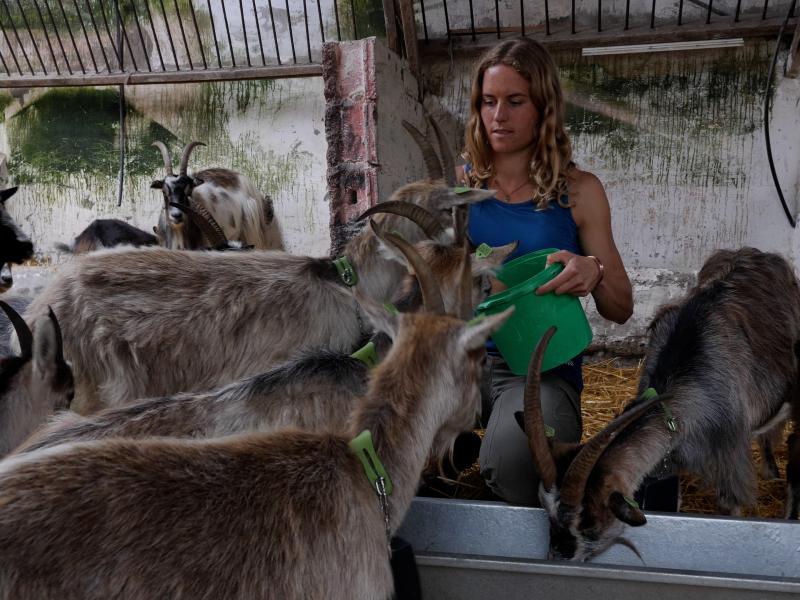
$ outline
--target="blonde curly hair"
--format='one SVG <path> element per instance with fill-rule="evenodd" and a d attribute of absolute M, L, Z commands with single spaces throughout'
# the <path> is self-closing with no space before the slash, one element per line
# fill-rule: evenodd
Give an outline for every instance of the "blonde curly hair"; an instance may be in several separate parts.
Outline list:
<path fill-rule="evenodd" d="M 544 208 L 554 199 L 563 204 L 562 198 L 566 196 L 568 187 L 567 172 L 573 165 L 571 144 L 564 127 L 564 99 L 557 68 L 551 56 L 541 44 L 528 38 L 522 38 L 502 42 L 485 52 L 479 61 L 474 74 L 471 95 L 470 114 L 465 133 L 465 149 L 462 155 L 471 166 L 467 175 L 470 184 L 475 187 L 483 186 L 494 174 L 492 151 L 480 115 L 484 73 L 490 67 L 502 64 L 512 68 L 530 83 L 530 96 L 540 116 L 533 147 L 529 176 L 536 190 L 533 199 L 539 208 Z"/>

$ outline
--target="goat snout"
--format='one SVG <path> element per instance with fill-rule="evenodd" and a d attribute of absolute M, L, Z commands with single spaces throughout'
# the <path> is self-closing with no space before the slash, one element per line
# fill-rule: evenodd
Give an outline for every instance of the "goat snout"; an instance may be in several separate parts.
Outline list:
<path fill-rule="evenodd" d="M 5 292 L 11 287 L 13 283 L 13 279 L 11 271 L 10 265 L 6 264 L 3 264 L 0 270 L 0 292 Z"/>
<path fill-rule="evenodd" d="M 183 225 L 186 216 L 184 211 L 178 208 L 174 207 L 170 207 L 168 211 L 168 215 L 170 223 L 174 225 Z"/>

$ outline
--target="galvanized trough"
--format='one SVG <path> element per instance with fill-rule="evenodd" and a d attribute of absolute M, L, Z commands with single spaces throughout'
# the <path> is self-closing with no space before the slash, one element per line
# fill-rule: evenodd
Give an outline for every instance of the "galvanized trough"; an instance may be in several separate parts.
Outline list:
<path fill-rule="evenodd" d="M 648 513 L 648 524 L 639 528 L 627 528 L 625 536 L 639 548 L 643 562 L 628 548 L 618 545 L 585 564 L 547 560 L 548 534 L 547 516 L 542 509 L 510 506 L 505 503 L 416 498 L 398 534 L 410 542 L 416 555 L 424 598 L 436 600 L 461 599 L 533 600 L 538 598 L 580 600 L 673 598 L 707 600 L 763 599 L 769 597 L 800 597 L 800 522 L 793 521 L 691 516 Z"/>

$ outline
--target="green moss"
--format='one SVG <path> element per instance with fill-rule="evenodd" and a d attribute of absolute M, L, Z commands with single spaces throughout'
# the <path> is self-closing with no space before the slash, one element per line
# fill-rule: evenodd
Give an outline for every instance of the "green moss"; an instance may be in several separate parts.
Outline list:
<path fill-rule="evenodd" d="M 343 39 L 355 39 L 357 34 L 358 39 L 374 36 L 385 37 L 385 25 L 382 2 L 381 0 L 335 0 L 337 4 L 340 26 Z M 355 32 L 353 25 L 353 16 L 355 12 Z"/>

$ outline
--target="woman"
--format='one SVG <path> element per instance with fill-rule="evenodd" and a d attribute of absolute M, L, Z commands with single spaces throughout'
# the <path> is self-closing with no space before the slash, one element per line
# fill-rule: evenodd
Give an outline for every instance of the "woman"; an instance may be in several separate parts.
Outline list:
<path fill-rule="evenodd" d="M 584 296 L 591 294 L 602 317 L 622 324 L 633 314 L 632 288 L 612 236 L 609 204 L 602 185 L 595 175 L 578 169 L 572 160 L 570 142 L 564 128 L 564 102 L 556 65 L 545 49 L 533 40 L 524 38 L 502 42 L 488 51 L 478 63 L 472 86 L 470 118 L 465 132 L 467 164 L 458 169 L 457 176 L 468 185 L 498 190 L 495 197 L 471 207 L 469 231 L 473 243 L 495 246 L 519 240 L 517 256 L 552 246 L 561 250 L 549 256 L 548 263 L 559 262 L 565 266 L 562 272 L 535 292 Z M 538 484 L 526 438 L 515 421 L 514 412 L 522 410 L 524 378 L 513 375 L 495 348 L 490 345 L 483 417 L 487 429 L 480 452 L 481 473 L 494 493 L 511 503 L 537 504 Z M 582 388 L 581 355 L 543 374 L 542 401 L 545 422 L 555 429 L 555 436 L 562 441 L 579 441 L 581 436 L 580 395 Z"/>

